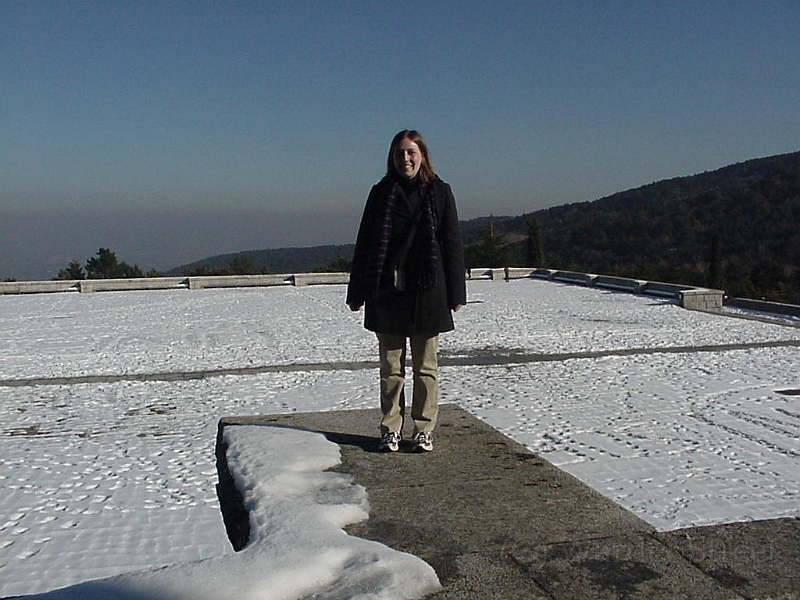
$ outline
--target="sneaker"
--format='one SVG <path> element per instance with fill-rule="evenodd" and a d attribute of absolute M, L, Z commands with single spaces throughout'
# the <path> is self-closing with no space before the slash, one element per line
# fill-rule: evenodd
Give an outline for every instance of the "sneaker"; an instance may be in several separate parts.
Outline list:
<path fill-rule="evenodd" d="M 387 432 L 389 433 L 383 434 L 378 445 L 378 451 L 383 452 L 397 452 L 399 449 L 399 444 L 401 440 L 401 435 L 397 432 Z"/>
<path fill-rule="evenodd" d="M 414 435 L 412 439 L 413 449 L 416 452 L 429 452 L 433 450 L 433 437 L 431 432 L 419 432 Z"/>

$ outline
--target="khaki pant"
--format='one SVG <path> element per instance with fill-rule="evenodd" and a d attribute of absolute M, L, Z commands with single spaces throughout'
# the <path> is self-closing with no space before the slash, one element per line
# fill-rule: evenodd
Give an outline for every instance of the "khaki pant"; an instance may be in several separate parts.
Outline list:
<path fill-rule="evenodd" d="M 414 433 L 434 431 L 438 412 L 438 336 L 410 336 L 410 344 L 412 356 L 413 388 L 411 415 L 414 422 Z M 383 415 L 380 425 L 381 433 L 402 431 L 405 413 L 405 394 L 404 390 L 405 378 L 406 336 L 378 333 L 380 366 L 380 381 L 381 407 Z"/>

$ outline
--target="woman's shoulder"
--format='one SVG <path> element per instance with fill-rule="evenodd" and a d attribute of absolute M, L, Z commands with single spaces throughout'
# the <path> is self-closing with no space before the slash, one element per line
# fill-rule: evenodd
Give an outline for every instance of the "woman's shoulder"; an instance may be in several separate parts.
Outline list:
<path fill-rule="evenodd" d="M 378 181 L 371 186 L 370 191 L 368 195 L 368 201 L 376 201 L 387 196 L 391 188 L 391 181 L 388 182 L 385 178 Z"/>
<path fill-rule="evenodd" d="M 389 190 L 395 182 L 395 180 L 389 177 L 385 176 L 375 183 L 374 183 L 371 189 L 372 192 L 383 191 Z"/>
<path fill-rule="evenodd" d="M 436 186 L 443 189 L 450 189 L 451 185 L 439 177 L 438 174 L 432 181 L 431 183 Z"/>
<path fill-rule="evenodd" d="M 436 191 L 437 196 L 441 196 L 445 198 L 453 198 L 453 193 L 450 184 L 443 180 L 437 176 L 431 183 Z"/>

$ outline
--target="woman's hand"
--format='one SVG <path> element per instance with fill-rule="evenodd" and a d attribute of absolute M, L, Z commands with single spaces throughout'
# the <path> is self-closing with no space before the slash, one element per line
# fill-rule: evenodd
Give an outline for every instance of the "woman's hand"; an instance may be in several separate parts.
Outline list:
<path fill-rule="evenodd" d="M 349 303 L 348 305 L 351 311 L 356 312 L 360 310 L 362 308 L 363 304 L 353 303 Z"/>

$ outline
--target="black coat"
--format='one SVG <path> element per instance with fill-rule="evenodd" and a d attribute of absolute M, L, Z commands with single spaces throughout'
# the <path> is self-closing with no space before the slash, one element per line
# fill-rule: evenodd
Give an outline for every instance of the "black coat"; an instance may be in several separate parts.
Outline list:
<path fill-rule="evenodd" d="M 377 283 L 373 272 L 375 255 L 381 242 L 384 216 L 390 191 L 394 183 L 391 179 L 385 179 L 372 187 L 366 203 L 357 238 L 346 302 L 351 305 L 365 305 L 365 327 L 374 332 L 409 336 L 419 334 L 433 335 L 454 329 L 451 310 L 456 306 L 466 304 L 466 289 L 463 245 L 454 197 L 449 184 L 437 179 L 426 185 L 435 186 L 433 191 L 436 239 L 435 250 L 440 255 L 435 262 L 437 283 L 432 289 L 419 284 L 419 265 L 424 263 L 422 256 L 431 250 L 425 236 L 419 234 L 419 224 L 405 264 L 406 289 L 402 291 L 395 289 L 392 268 L 395 258 L 406 243 L 408 230 L 417 209 L 408 198 L 415 195 L 401 192 L 395 200 L 391 216 L 391 228 L 386 258 Z"/>

